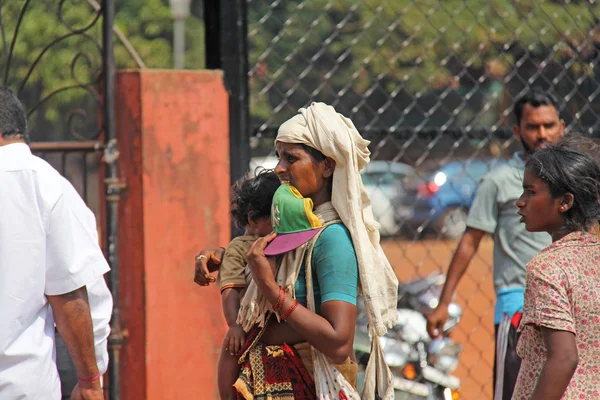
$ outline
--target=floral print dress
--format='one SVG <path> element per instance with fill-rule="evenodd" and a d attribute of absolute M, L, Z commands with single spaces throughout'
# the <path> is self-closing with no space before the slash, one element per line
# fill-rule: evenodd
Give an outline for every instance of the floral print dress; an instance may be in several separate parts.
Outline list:
<path fill-rule="evenodd" d="M 517 348 L 517 353 L 523 360 L 514 393 L 513 399 L 529 399 L 532 395 L 543 367 L 547 359 L 547 353 L 540 327 L 573 332 L 576 336 L 579 363 L 562 399 L 600 399 L 600 247 L 596 235 L 583 232 L 574 232 L 555 242 L 528 263 L 523 317 L 519 329 L 522 333 Z"/>

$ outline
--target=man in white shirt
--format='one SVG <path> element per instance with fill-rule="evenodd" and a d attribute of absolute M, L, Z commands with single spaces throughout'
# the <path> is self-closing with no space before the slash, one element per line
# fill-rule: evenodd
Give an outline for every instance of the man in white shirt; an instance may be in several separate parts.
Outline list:
<path fill-rule="evenodd" d="M 77 369 L 78 383 L 72 394 L 72 399 L 104 400 L 99 378 L 106 371 L 108 362 L 107 341 L 112 304 L 112 299 L 103 278 L 109 267 L 99 247 L 94 217 L 72 185 L 46 162 L 32 155 L 26 143 L 26 117 L 20 102 L 9 89 L 0 88 L 0 337 L 0 399 L 58 400 L 62 396 L 55 358 L 55 326 L 61 334 Z"/>

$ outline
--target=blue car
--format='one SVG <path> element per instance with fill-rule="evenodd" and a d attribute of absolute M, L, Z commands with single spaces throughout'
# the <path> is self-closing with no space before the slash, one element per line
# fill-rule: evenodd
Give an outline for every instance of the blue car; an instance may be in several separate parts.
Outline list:
<path fill-rule="evenodd" d="M 492 169 L 508 161 L 500 159 L 472 159 L 453 161 L 448 163 L 429 173 L 424 174 L 427 178 L 421 181 L 411 195 L 404 197 L 402 210 L 411 207 L 411 213 L 405 221 L 406 225 L 419 233 L 423 232 L 432 231 L 449 239 L 459 239 L 466 228 L 467 215 L 472 203 L 480 179 Z"/>

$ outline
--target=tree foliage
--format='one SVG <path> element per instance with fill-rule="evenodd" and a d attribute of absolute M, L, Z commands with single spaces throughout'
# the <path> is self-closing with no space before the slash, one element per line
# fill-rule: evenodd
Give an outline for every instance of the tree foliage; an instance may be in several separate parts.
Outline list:
<path fill-rule="evenodd" d="M 494 128 L 506 123 L 510 101 L 527 86 L 536 85 L 553 88 L 564 102 L 564 114 L 568 123 L 590 126 L 597 124 L 599 87 L 600 3 L 581 0 L 528 2 L 503 0 L 304 0 L 269 1 L 248 1 L 251 113 L 255 124 L 276 125 L 313 100 L 329 102 L 351 117 L 359 127 L 376 129 L 431 128 Z M 0 71 L 27 106 L 34 138 L 66 138 L 72 128 L 89 138 L 97 131 L 98 101 L 90 90 L 95 88 L 101 65 L 101 18 L 92 24 L 96 13 L 88 0 L 25 0 L 21 1 L 0 1 L 2 61 Z M 172 20 L 168 0 L 129 0 L 117 2 L 116 24 L 143 59 L 148 68 L 169 68 L 172 64 Z M 192 69 L 204 67 L 204 30 L 201 18 L 202 0 L 193 0 L 191 16 L 186 20 L 186 66 Z M 137 68 L 134 61 L 120 41 L 114 40 L 117 68 Z M 16 33 L 18 17 L 26 4 L 26 11 Z M 8 55 L 14 38 L 14 48 L 9 66 Z"/>
<path fill-rule="evenodd" d="M 552 87 L 562 98 L 569 118 L 590 126 L 597 122 L 598 69 L 600 40 L 600 4 L 586 1 L 549 1 L 525 2 L 502 0 L 363 0 L 322 0 L 269 2 L 255 1 L 249 2 L 251 86 L 253 98 L 252 111 L 256 122 L 276 125 L 314 98 L 335 104 L 359 126 L 385 129 L 408 127 L 452 127 L 491 128 L 505 124 L 511 99 L 529 85 Z M 584 111 L 576 117 L 574 110 Z"/>
<path fill-rule="evenodd" d="M 91 138 L 97 135 L 100 100 L 96 94 L 102 63 L 101 49 L 102 43 L 102 18 L 91 3 L 102 3 L 98 0 L 32 0 L 0 2 L 0 19 L 2 23 L 1 68 L 3 82 L 15 90 L 26 106 L 29 116 L 30 130 L 34 140 L 73 139 L 69 131 L 74 131 L 82 137 Z M 172 64 L 172 31 L 173 21 L 167 0 L 129 0 L 117 3 L 115 23 L 139 54 L 148 68 L 170 68 Z M 193 69 L 204 67 L 204 30 L 202 22 L 195 14 L 186 19 L 186 66 Z M 119 40 L 115 38 L 115 58 L 117 68 L 137 68 L 135 61 Z M 14 45 L 9 65 L 8 58 L 13 41 Z"/>

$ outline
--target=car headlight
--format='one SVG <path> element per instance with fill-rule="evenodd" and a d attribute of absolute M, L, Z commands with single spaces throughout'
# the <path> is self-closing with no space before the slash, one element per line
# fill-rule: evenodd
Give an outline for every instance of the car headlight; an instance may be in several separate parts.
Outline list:
<path fill-rule="evenodd" d="M 457 360 L 462 349 L 462 345 L 456 343 L 448 338 L 441 338 L 439 339 L 434 339 L 429 345 L 428 351 L 429 357 L 429 363 L 438 369 L 444 372 L 449 373 L 453 371 L 457 368 L 459 360 Z"/>
<path fill-rule="evenodd" d="M 439 187 L 443 186 L 447 181 L 447 176 L 443 171 L 442 173 L 441 171 L 436 173 L 433 179 L 433 182 Z"/>

